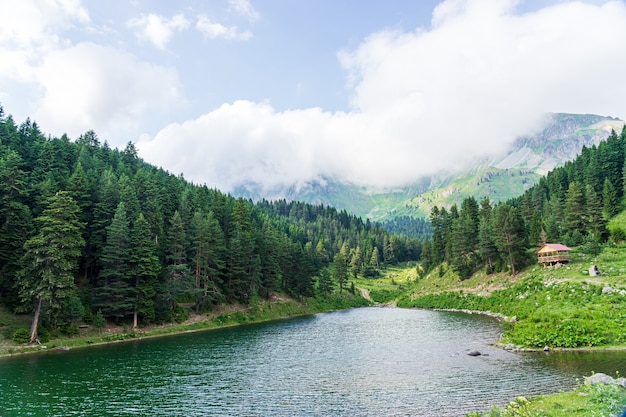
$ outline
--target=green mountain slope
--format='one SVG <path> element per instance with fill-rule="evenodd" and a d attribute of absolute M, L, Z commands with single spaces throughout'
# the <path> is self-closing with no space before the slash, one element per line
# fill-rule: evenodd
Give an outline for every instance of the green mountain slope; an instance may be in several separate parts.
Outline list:
<path fill-rule="evenodd" d="M 590 147 L 606 139 L 612 128 L 619 132 L 624 124 L 621 120 L 597 115 L 553 114 L 548 117 L 543 128 L 535 134 L 519 138 L 506 153 L 496 158 L 479 161 L 473 165 L 459 170 L 424 178 L 409 186 L 388 190 L 378 191 L 325 178 L 302 186 L 262 193 L 256 190 L 254 186 L 245 186 L 235 190 L 234 194 L 255 199 L 287 199 L 327 205 L 346 210 L 356 215 L 379 221 L 395 218 L 399 216 L 426 217 L 433 206 L 448 207 L 455 203 L 459 204 L 466 196 L 473 196 L 478 200 L 485 196 L 496 202 L 508 200 L 519 195 L 536 183 L 550 170 L 574 159 L 581 151 L 583 146 Z"/>

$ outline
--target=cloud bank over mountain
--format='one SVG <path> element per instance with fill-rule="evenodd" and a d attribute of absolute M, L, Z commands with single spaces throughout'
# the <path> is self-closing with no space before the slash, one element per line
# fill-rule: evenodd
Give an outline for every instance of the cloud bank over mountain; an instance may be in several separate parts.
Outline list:
<path fill-rule="evenodd" d="M 538 128 L 546 112 L 595 113 L 620 117 L 616 109 L 626 109 L 626 56 L 620 52 L 626 48 L 626 5 L 619 1 L 603 3 L 564 2 L 532 12 L 518 14 L 515 0 L 447 0 L 433 11 L 431 28 L 419 28 L 409 33 L 387 30 L 372 34 L 355 49 L 339 51 L 338 58 L 353 91 L 350 111 L 329 113 L 319 108 L 276 111 L 269 102 L 239 101 L 224 105 L 195 119 L 169 125 L 152 138 L 144 138 L 138 145 L 142 156 L 194 181 L 227 190 L 239 185 L 253 182 L 269 188 L 303 183 L 321 177 L 330 177 L 360 185 L 386 187 L 407 184 L 423 176 L 462 164 L 469 159 L 502 152 L 515 138 Z"/>

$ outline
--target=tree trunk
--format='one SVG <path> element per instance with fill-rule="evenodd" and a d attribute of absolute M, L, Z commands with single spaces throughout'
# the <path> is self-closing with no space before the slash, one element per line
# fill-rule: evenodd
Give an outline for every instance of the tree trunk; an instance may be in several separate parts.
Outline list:
<path fill-rule="evenodd" d="M 138 313 L 137 309 L 135 309 L 133 315 L 133 329 L 137 329 L 138 327 Z"/>
<path fill-rule="evenodd" d="M 509 249 L 509 256 L 512 273 L 513 278 L 514 277 L 516 276 L 515 263 L 513 254 L 511 249 Z"/>
<path fill-rule="evenodd" d="M 38 342 L 37 334 L 39 317 L 40 315 L 43 298 L 39 298 L 38 300 L 36 309 L 34 315 L 33 321 L 31 327 L 30 338 L 29 342 L 32 343 Z"/>

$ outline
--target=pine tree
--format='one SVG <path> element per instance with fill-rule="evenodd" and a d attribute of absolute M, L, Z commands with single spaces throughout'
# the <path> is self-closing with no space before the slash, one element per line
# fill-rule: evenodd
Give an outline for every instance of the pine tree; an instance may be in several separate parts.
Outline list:
<path fill-rule="evenodd" d="M 378 247 L 374 247 L 372 251 L 372 254 L 370 258 L 369 265 L 377 270 L 380 270 L 380 265 L 379 258 L 380 260 L 379 254 Z"/>
<path fill-rule="evenodd" d="M 73 275 L 77 268 L 82 249 L 85 243 L 81 235 L 83 225 L 79 222 L 80 210 L 75 201 L 65 192 L 59 192 L 48 200 L 48 204 L 41 216 L 35 219 L 39 230 L 37 235 L 25 242 L 24 247 L 26 252 L 23 258 L 23 268 L 20 272 L 18 284 L 20 296 L 25 305 L 34 306 L 35 311 L 30 334 L 30 342 L 36 342 L 39 320 L 44 302 L 52 312 L 60 309 L 67 298 L 75 294 L 76 288 Z"/>
<path fill-rule="evenodd" d="M 392 265 L 396 263 L 396 259 L 394 251 L 394 241 L 393 237 L 385 235 L 383 241 L 383 255 L 384 261 L 386 265 Z"/>
<path fill-rule="evenodd" d="M 280 260 L 281 256 L 280 249 L 280 237 L 277 231 L 265 222 L 262 229 L 262 239 L 259 248 L 259 253 L 261 265 L 260 295 L 267 297 L 279 286 L 282 273 L 280 266 Z"/>
<path fill-rule="evenodd" d="M 101 309 L 98 309 L 98 310 L 94 316 L 93 320 L 93 324 L 95 328 L 99 330 L 99 333 L 106 325 L 106 320 L 103 314 Z"/>
<path fill-rule="evenodd" d="M 107 233 L 106 242 L 100 260 L 102 268 L 99 274 L 99 285 L 95 290 L 96 305 L 106 317 L 113 317 L 116 321 L 131 314 L 134 309 L 134 291 L 130 282 L 130 232 L 126 214 L 125 202 L 119 202 L 112 221 L 106 229 Z"/>
<path fill-rule="evenodd" d="M 193 292 L 194 286 L 194 281 L 187 261 L 186 244 L 186 235 L 182 219 L 178 211 L 175 212 L 170 221 L 170 227 L 167 240 L 168 252 L 167 257 L 168 263 L 166 281 L 167 300 L 169 304 L 169 308 L 174 309 L 177 298 Z"/>
<path fill-rule="evenodd" d="M 191 241 L 193 277 L 195 281 L 196 307 L 196 312 L 204 311 L 207 303 L 216 303 L 224 300 L 223 289 L 223 272 L 225 268 L 224 256 L 225 252 L 224 236 L 220 226 L 212 211 L 205 216 L 198 210 L 193 216 L 191 228 Z"/>
<path fill-rule="evenodd" d="M 358 246 L 352 251 L 351 256 L 350 265 L 353 276 L 355 278 L 362 273 L 363 265 L 363 255 L 360 246 Z"/>
<path fill-rule="evenodd" d="M 523 261 L 524 253 L 527 248 L 527 242 L 525 234 L 524 222 L 518 210 L 514 207 L 507 204 L 499 204 L 493 208 L 493 226 L 492 226 L 494 241 L 500 253 L 504 255 L 511 269 L 512 276 L 515 276 L 517 272 L 517 266 Z"/>
<path fill-rule="evenodd" d="M 497 249 L 493 239 L 492 222 L 492 208 L 489 200 L 486 196 L 481 202 L 479 213 L 478 247 L 479 253 L 481 258 L 486 265 L 488 274 L 494 272 L 494 264 L 498 257 Z"/>
<path fill-rule="evenodd" d="M 606 178 L 603 185 L 602 199 L 603 201 L 603 209 L 604 215 L 606 219 L 610 219 L 618 213 L 620 212 L 619 201 L 617 193 L 613 183 L 609 178 Z"/>
<path fill-rule="evenodd" d="M 344 243 L 340 251 L 334 256 L 333 265 L 334 269 L 333 274 L 334 279 L 339 283 L 340 293 L 341 294 L 343 290 L 343 287 L 346 283 L 348 279 L 348 245 Z"/>
<path fill-rule="evenodd" d="M 607 231 L 606 228 L 606 221 L 603 217 L 602 212 L 602 207 L 600 199 L 594 189 L 590 184 L 585 187 L 586 212 L 585 219 L 585 226 L 588 233 L 596 242 L 600 242 L 605 236 Z"/>
<path fill-rule="evenodd" d="M 479 227 L 478 212 L 478 205 L 476 201 L 473 197 L 469 197 L 464 200 L 458 217 L 453 221 L 449 238 L 450 242 L 450 263 L 453 269 L 460 275 L 461 279 L 466 279 L 470 277 L 474 270 L 477 259 L 478 245 L 478 231 Z"/>
<path fill-rule="evenodd" d="M 155 286 L 160 267 L 159 260 L 155 253 L 155 246 L 154 237 L 150 229 L 150 226 L 141 212 L 131 231 L 130 266 L 129 275 L 135 296 L 133 310 L 133 328 L 137 328 L 140 314 L 144 322 L 151 322 L 154 318 L 154 298 L 156 294 Z"/>
<path fill-rule="evenodd" d="M 25 203 L 28 195 L 27 186 L 27 175 L 22 169 L 23 161 L 17 153 L 11 150 L 3 151 L 0 143 L 0 300 L 4 300 L 9 306 L 17 306 L 19 301 L 15 281 L 20 265 L 20 260 L 24 253 L 24 244 L 32 234 L 33 227 L 30 209 Z"/>
<path fill-rule="evenodd" d="M 333 288 L 333 284 L 332 277 L 327 268 L 320 270 L 318 277 L 318 293 L 321 295 L 327 295 L 332 293 Z"/>
<path fill-rule="evenodd" d="M 564 206 L 565 226 L 568 234 L 572 235 L 575 233 L 584 234 L 585 230 L 585 201 L 583 193 L 579 183 L 573 182 L 569 185 Z"/>
<path fill-rule="evenodd" d="M 421 259 L 421 264 L 424 271 L 429 271 L 433 267 L 432 256 L 432 245 L 430 239 L 425 239 L 422 244 Z"/>

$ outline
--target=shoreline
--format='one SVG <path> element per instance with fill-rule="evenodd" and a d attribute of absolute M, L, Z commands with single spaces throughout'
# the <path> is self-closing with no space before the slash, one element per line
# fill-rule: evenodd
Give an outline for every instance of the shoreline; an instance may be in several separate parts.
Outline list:
<path fill-rule="evenodd" d="M 533 348 L 497 342 L 492 345 L 501 348 L 507 351 L 518 353 L 533 353 L 568 352 L 583 352 L 606 351 L 626 351 L 626 345 L 615 345 L 601 346 L 579 347 L 572 348 L 558 347 L 550 347 L 547 349 Z M 482 315 L 494 318 L 502 322 L 516 322 L 516 317 L 510 318 L 504 314 L 488 311 L 461 309 L 435 309 L 425 309 L 427 310 L 447 312 L 455 312 L 473 315 L 473 314 Z M 510 349 L 506 346 L 513 346 Z"/>
<path fill-rule="evenodd" d="M 70 338 L 53 339 L 39 345 L 15 345 L 10 342 L 6 346 L 0 345 L 0 361 L 6 358 L 45 352 L 62 351 L 119 343 L 199 332 L 223 329 L 251 324 L 255 324 L 282 320 L 338 310 L 361 307 L 365 305 L 356 298 L 351 300 L 345 297 L 337 299 L 335 304 L 324 304 L 316 303 L 311 300 L 307 303 L 303 303 L 296 300 L 281 296 L 271 301 L 263 301 L 257 304 L 248 306 L 236 305 L 222 306 L 214 311 L 200 315 L 196 315 L 182 323 L 170 323 L 159 325 L 153 325 L 142 329 L 122 328 L 121 331 L 87 335 Z"/>
<path fill-rule="evenodd" d="M 236 308 L 223 312 L 211 313 L 195 316 L 195 320 L 185 323 L 170 323 L 147 328 L 133 329 L 103 334 L 79 336 L 80 337 L 54 339 L 44 344 L 36 345 L 8 345 L 0 348 L 0 359 L 44 352 L 61 351 L 148 339 L 230 328 L 250 324 L 255 324 L 283 320 L 291 318 L 311 315 L 343 309 L 358 308 L 362 306 L 348 306 L 323 309 L 315 308 L 293 300 L 277 302 L 269 302 L 243 308 Z M 495 342 L 493 346 L 515 353 L 587 352 L 604 351 L 626 351 L 626 345 L 603 346 L 570 348 L 552 347 L 546 350 L 542 349 L 511 345 Z M 508 322 L 512 320 L 503 314 L 486 311 L 462 309 L 425 309 L 425 310 L 462 313 L 472 315 L 476 314 L 490 317 L 503 322 Z M 276 314 L 265 316 L 261 314 L 268 305 L 270 310 L 274 309 Z M 299 310 L 281 314 L 281 308 L 291 309 Z M 379 307 L 397 307 L 393 305 L 373 305 Z M 257 311 L 260 307 L 261 313 Z"/>

